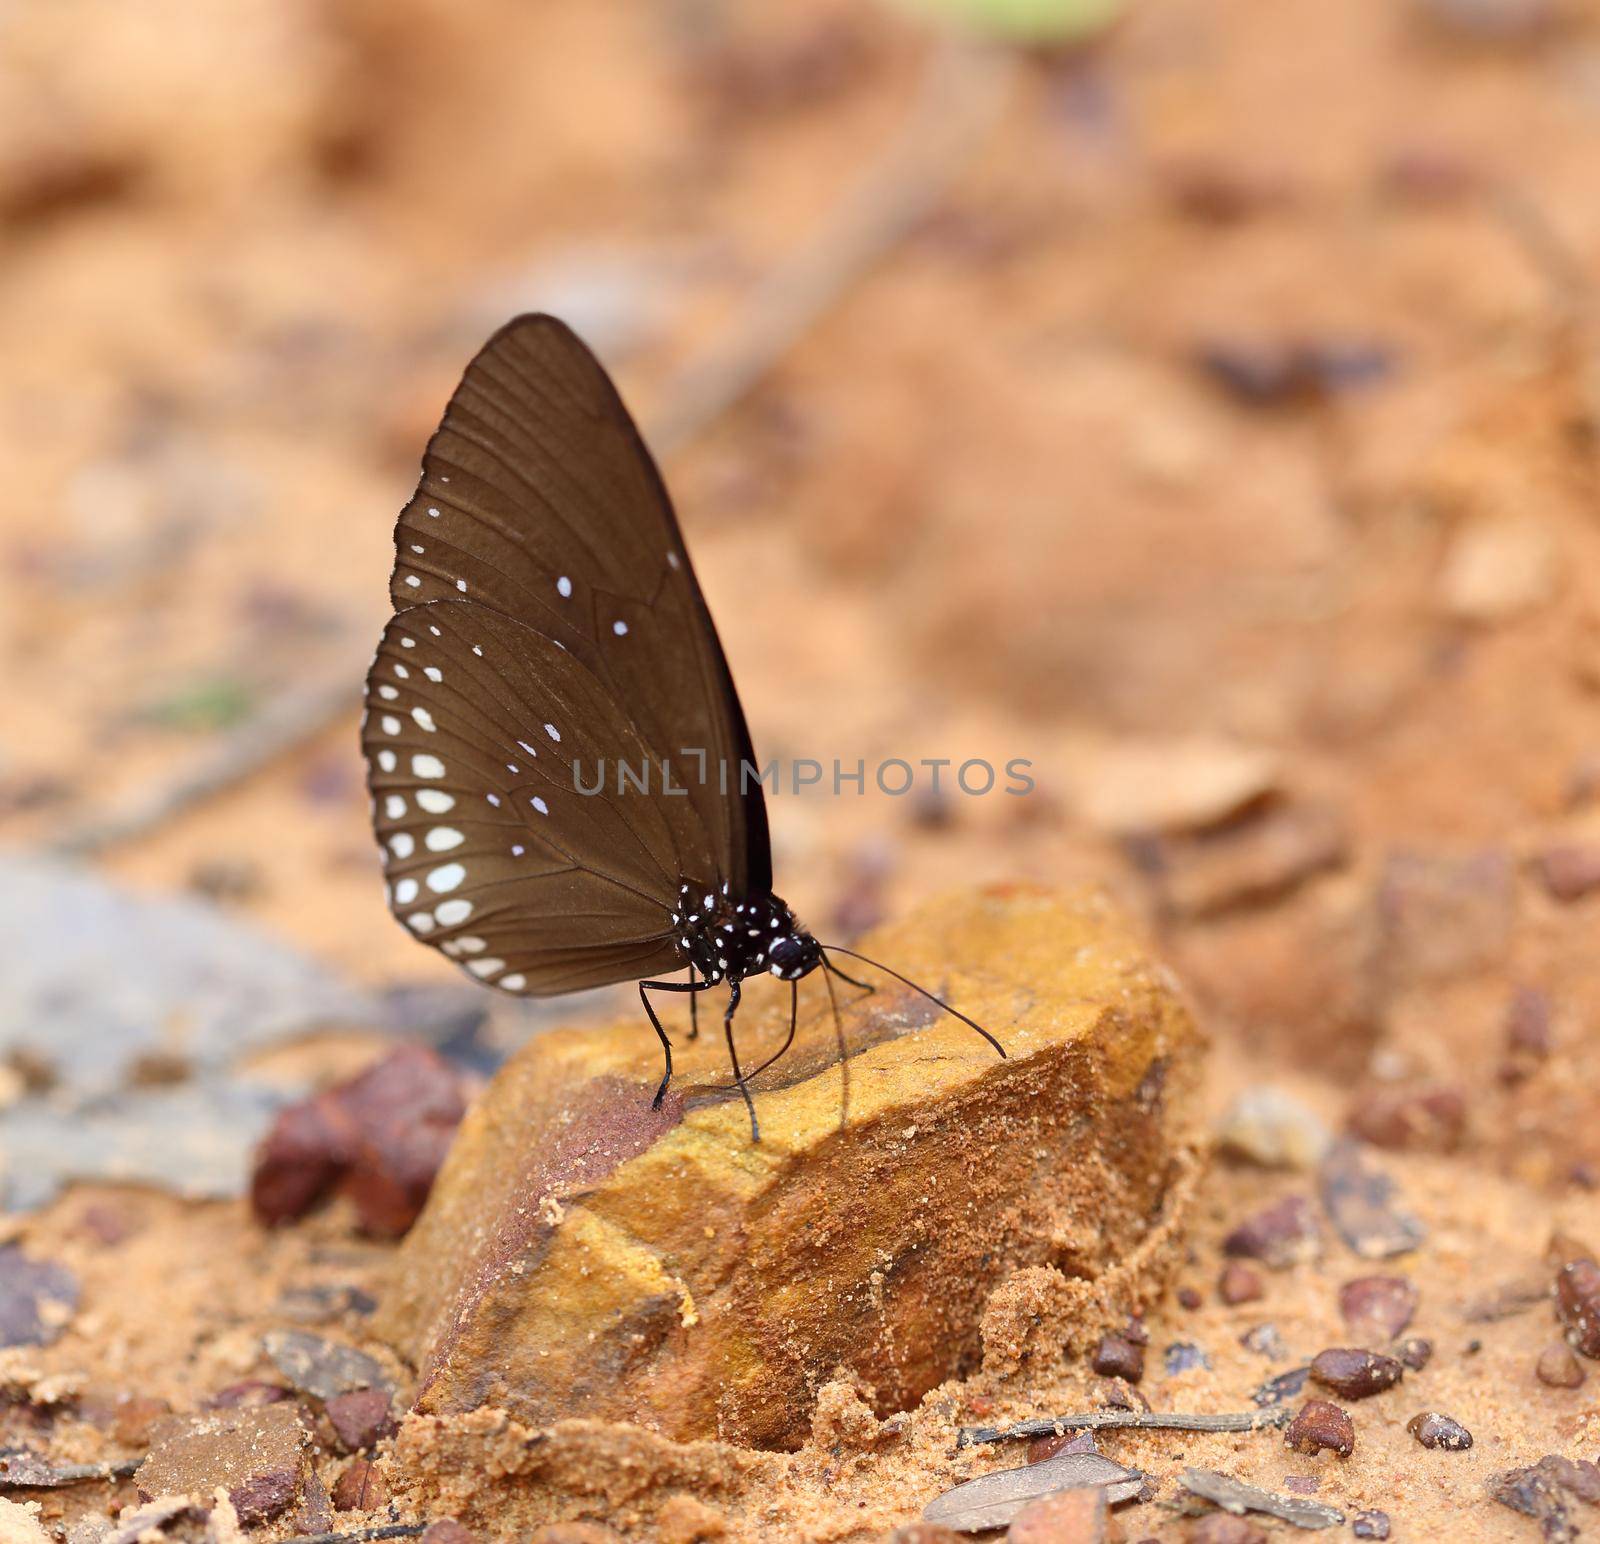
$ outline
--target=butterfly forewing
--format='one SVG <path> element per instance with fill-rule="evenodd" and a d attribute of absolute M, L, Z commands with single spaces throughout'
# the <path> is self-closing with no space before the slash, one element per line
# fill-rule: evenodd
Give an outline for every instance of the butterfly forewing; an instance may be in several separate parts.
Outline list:
<path fill-rule="evenodd" d="M 658 782 L 663 761 L 703 834 L 701 851 L 679 851 L 695 878 L 726 880 L 740 893 L 765 893 L 771 882 L 767 829 L 759 788 L 741 798 L 737 784 L 740 762 L 752 759 L 745 724 L 724 658 L 659 474 L 607 376 L 586 348 L 564 325 L 547 316 L 521 317 L 496 334 L 469 366 L 425 455 L 421 483 L 398 521 L 391 595 L 397 610 L 463 598 L 512 620 L 580 665 L 633 732 L 627 746 L 599 744 L 614 789 L 616 760 L 630 753 L 635 770 L 648 760 Z M 728 767 L 733 796 L 719 780 L 718 767 Z"/>

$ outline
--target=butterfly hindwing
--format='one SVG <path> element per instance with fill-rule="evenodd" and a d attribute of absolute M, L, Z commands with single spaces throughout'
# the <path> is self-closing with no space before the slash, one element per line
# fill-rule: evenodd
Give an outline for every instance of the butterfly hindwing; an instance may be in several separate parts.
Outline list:
<path fill-rule="evenodd" d="M 363 742 L 392 911 L 413 934 L 452 956 L 476 977 L 510 991 L 548 994 L 682 967 L 672 944 L 672 911 L 683 866 L 697 862 L 711 841 L 688 799 L 661 800 L 607 790 L 589 795 L 600 762 L 649 754 L 625 708 L 579 659 L 549 639 L 473 601 L 439 601 L 401 611 L 387 626 L 369 676 Z"/>

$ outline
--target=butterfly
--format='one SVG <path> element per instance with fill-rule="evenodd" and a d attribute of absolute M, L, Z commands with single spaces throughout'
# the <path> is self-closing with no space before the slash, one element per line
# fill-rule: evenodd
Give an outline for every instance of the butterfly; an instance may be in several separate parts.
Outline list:
<path fill-rule="evenodd" d="M 550 315 L 523 314 L 499 329 L 470 363 L 425 451 L 420 482 L 396 522 L 391 616 L 368 673 L 361 740 L 391 911 L 406 929 L 482 982 L 512 995 L 546 996 L 635 979 L 666 1064 L 653 1104 L 661 1106 L 672 1076 L 672 1046 L 650 994 L 699 993 L 726 982 L 724 1033 L 734 1078 L 760 1140 L 749 1081 L 794 1041 L 799 981 L 818 969 L 869 991 L 828 957 L 854 951 L 820 944 L 772 889 L 772 859 L 764 795 L 741 703 L 660 473 L 607 373 L 574 332 Z M 741 1068 L 733 1029 L 744 980 L 764 973 L 791 984 L 790 1034 L 774 1057 L 747 1075 Z M 599 769 L 633 768 L 633 783 L 608 783 Z M 879 968 L 956 1014 L 940 999 L 881 964 Z M 957 1012 L 1001 1053 L 995 1037 Z"/>

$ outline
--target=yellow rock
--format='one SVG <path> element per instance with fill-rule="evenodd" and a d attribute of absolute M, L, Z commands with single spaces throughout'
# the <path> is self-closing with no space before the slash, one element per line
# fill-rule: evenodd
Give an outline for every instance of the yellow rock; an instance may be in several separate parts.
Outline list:
<path fill-rule="evenodd" d="M 1101 896 L 1004 888 L 946 901 L 866 939 L 861 947 L 971 1013 L 1006 1045 L 1005 1061 L 966 1026 L 888 978 L 870 998 L 841 988 L 841 1026 L 850 1051 L 843 1078 L 821 975 L 801 984 L 806 1007 L 794 1049 L 756 1081 L 762 1140 L 753 1145 L 743 1105 L 729 1088 L 718 1016 L 701 1011 L 707 1034 L 686 1045 L 686 1018 L 673 1022 L 680 1076 L 660 1113 L 649 1108 L 660 1066 L 644 1016 L 611 1028 L 539 1036 L 506 1064 L 464 1124 L 424 1214 L 404 1245 L 376 1327 L 418 1369 L 417 1409 L 433 1414 L 495 1406 L 532 1425 L 579 1418 L 633 1421 L 681 1441 L 714 1437 L 756 1446 L 794 1447 L 806 1438 L 816 1391 L 843 1366 L 874 1393 L 878 1414 L 908 1407 L 938 1382 L 979 1362 L 986 1304 L 1001 1283 L 1044 1267 L 1083 1283 L 1154 1272 L 1153 1229 L 1173 1230 L 1171 1190 L 1190 1152 L 1200 1040 L 1170 983 Z M 776 1050 L 787 1024 L 787 992 L 754 982 L 738 1030 L 746 1067 Z"/>

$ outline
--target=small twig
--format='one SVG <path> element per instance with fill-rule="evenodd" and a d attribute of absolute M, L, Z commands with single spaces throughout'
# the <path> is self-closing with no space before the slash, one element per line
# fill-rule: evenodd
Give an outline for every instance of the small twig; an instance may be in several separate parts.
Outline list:
<path fill-rule="evenodd" d="M 815 236 L 759 282 L 725 334 L 663 386 L 657 411 L 643 414 L 648 439 L 657 453 L 665 456 L 699 435 L 754 388 L 867 269 L 879 261 L 932 210 L 1007 98 L 1018 69 L 1014 57 L 953 38 L 939 47 L 905 126 Z M 366 656 L 334 665 L 323 679 L 286 694 L 212 744 L 196 765 L 149 789 L 111 816 L 85 818 L 47 844 L 58 855 L 83 858 L 147 835 L 185 810 L 226 790 L 355 711 Z"/>
<path fill-rule="evenodd" d="M 664 455 L 696 437 L 750 392 L 862 275 L 878 262 L 936 207 L 955 173 L 998 114 L 1018 71 L 1015 57 L 952 36 L 938 47 L 905 125 L 810 241 L 796 250 L 753 289 L 735 321 L 707 351 L 690 362 L 663 393 L 660 410 L 646 415 L 647 438 Z"/>
<path fill-rule="evenodd" d="M 1242 1432 L 1286 1426 L 1293 1413 L 1285 1407 L 1246 1412 L 1214 1414 L 1132 1411 L 1113 1409 L 1096 1410 L 1049 1418 L 1029 1419 L 1004 1428 L 973 1426 L 959 1429 L 957 1447 L 1004 1440 L 1059 1435 L 1074 1430 L 1136 1429 L 1202 1432 Z"/>
<path fill-rule="evenodd" d="M 53 1465 L 33 1454 L 10 1452 L 0 1456 L 0 1489 L 53 1489 L 94 1480 L 118 1479 L 130 1477 L 140 1465 L 141 1459 L 122 1460 L 113 1462 Z"/>
<path fill-rule="evenodd" d="M 61 856 L 84 858 L 149 833 L 180 813 L 243 780 L 285 752 L 317 735 L 354 708 L 365 659 L 350 656 L 324 679 L 287 692 L 267 704 L 262 711 L 212 742 L 193 764 L 171 780 L 156 784 L 110 815 L 88 817 L 67 827 L 48 844 L 48 850 Z"/>
<path fill-rule="evenodd" d="M 421 1536 L 426 1530 L 426 1524 L 395 1523 L 362 1528 L 346 1532 L 297 1535 L 283 1541 L 283 1544 L 364 1544 L 368 1541 L 373 1541 Z"/>
<path fill-rule="evenodd" d="M 1501 183 L 1490 190 L 1488 207 L 1522 251 L 1547 288 L 1555 315 L 1556 332 L 1569 340 L 1575 353 L 1583 409 L 1591 434 L 1600 437 L 1600 299 L 1585 261 L 1546 210 L 1521 188 Z"/>

